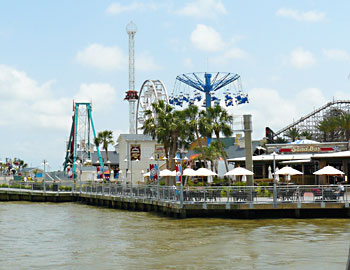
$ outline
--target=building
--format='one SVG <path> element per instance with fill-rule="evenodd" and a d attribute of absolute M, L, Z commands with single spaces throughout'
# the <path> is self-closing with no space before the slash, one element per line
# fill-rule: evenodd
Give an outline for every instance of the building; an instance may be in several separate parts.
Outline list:
<path fill-rule="evenodd" d="M 324 184 L 328 183 L 328 179 L 324 176 L 317 176 L 313 175 L 313 172 L 328 165 L 330 165 L 344 172 L 345 174 L 344 178 L 334 177 L 330 177 L 329 183 L 333 184 L 340 180 L 346 182 L 349 174 L 350 153 L 348 142 L 334 142 L 320 143 L 313 141 L 304 140 L 304 143 L 299 143 L 295 142 L 282 144 L 266 144 L 266 154 L 253 156 L 254 179 L 268 179 L 269 170 L 273 170 L 274 162 L 276 167 L 280 168 L 286 166 L 290 166 L 304 173 L 302 176 L 292 176 L 292 182 L 298 184 Z M 244 166 L 245 157 L 229 159 L 229 162 L 235 163 L 236 166 Z"/>
<path fill-rule="evenodd" d="M 137 184 L 143 182 L 143 174 L 147 172 L 150 167 L 150 164 L 158 163 L 159 167 L 165 166 L 164 153 L 163 146 L 157 143 L 151 136 L 140 134 L 121 134 L 117 140 L 116 151 L 119 156 L 119 170 L 120 180 L 125 183 L 132 184 Z"/>

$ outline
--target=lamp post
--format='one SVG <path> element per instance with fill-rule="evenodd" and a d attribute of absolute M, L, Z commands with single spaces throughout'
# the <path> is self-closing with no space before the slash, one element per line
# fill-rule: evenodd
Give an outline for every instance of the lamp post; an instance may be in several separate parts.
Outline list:
<path fill-rule="evenodd" d="M 79 176 L 80 190 L 80 195 L 82 192 L 82 182 L 81 184 L 82 180 L 82 176 L 81 178 L 82 170 L 82 162 L 81 164 L 80 160 L 77 160 L 75 163 L 77 167 L 79 172 Z"/>
<path fill-rule="evenodd" d="M 186 157 L 182 159 L 182 153 L 184 152 L 180 151 L 179 154 L 180 154 L 180 158 L 175 157 L 174 159 L 175 161 L 179 160 L 180 162 L 180 172 L 179 170 L 180 175 L 179 176 L 181 177 L 180 186 L 180 208 L 184 207 L 183 206 L 183 184 L 182 173 L 183 171 L 182 160 L 187 160 L 189 159 L 185 156 Z"/>
<path fill-rule="evenodd" d="M 277 147 L 272 154 L 273 156 L 273 168 L 274 172 L 273 179 L 273 203 L 275 208 L 277 208 L 277 194 L 276 177 L 276 165 L 275 156 L 276 156 L 278 151 L 279 151 Z"/>
<path fill-rule="evenodd" d="M 48 165 L 48 164 L 47 160 L 44 159 L 42 164 L 44 168 L 43 183 L 43 189 L 45 193 L 46 191 L 45 179 L 46 175 L 46 165 Z"/>

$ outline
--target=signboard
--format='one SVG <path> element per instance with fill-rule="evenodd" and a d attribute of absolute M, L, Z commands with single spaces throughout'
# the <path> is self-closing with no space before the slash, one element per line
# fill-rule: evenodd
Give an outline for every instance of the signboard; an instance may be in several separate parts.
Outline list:
<path fill-rule="evenodd" d="M 182 179 L 180 178 L 182 178 L 181 174 L 182 168 L 180 164 L 176 164 L 176 168 L 175 166 L 176 172 L 176 181 L 177 183 L 181 183 Z"/>
<path fill-rule="evenodd" d="M 155 164 L 150 164 L 150 179 L 156 181 L 157 181 L 158 177 L 158 166 Z"/>
<path fill-rule="evenodd" d="M 322 147 L 315 145 L 308 145 L 304 146 L 294 146 L 290 148 L 283 148 L 279 150 L 279 152 L 284 153 L 312 153 L 329 152 L 334 151 L 334 148 L 332 147 Z"/>
<path fill-rule="evenodd" d="M 162 159 L 165 155 L 164 146 L 160 144 L 156 144 L 155 147 L 155 151 L 154 149 L 155 154 L 155 158 L 158 160 Z"/>
<path fill-rule="evenodd" d="M 136 160 L 140 160 L 141 158 L 141 145 L 139 144 L 132 144 L 134 145 L 130 145 L 130 156 L 132 161 Z"/>

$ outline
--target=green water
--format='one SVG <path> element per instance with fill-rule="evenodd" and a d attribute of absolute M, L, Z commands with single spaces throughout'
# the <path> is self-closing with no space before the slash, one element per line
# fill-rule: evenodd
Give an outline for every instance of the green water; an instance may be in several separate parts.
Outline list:
<path fill-rule="evenodd" d="M 350 219 L 321 219 L 299 220 L 294 219 L 262 220 L 198 219 L 177 220 L 142 212 L 131 212 L 92 207 L 84 205 L 68 203 L 62 204 L 40 203 L 0 203 L 0 269 L 114 269 L 345 269 L 350 241 Z"/>

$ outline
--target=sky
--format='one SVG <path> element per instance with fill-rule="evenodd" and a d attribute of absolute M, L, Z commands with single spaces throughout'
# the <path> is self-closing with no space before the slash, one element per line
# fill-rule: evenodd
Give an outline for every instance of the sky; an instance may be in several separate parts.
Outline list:
<path fill-rule="evenodd" d="M 253 139 L 263 139 L 266 125 L 276 131 L 334 99 L 350 99 L 350 44 L 348 12 L 350 7 L 350 1 L 305 0 L 301 1 L 254 0 L 240 1 L 219 0 L 109 1 L 98 0 L 56 1 L 20 1 L 1 0 L 0 24 L 0 160 L 16 157 L 23 159 L 32 167 L 42 166 L 43 159 L 48 161 L 51 170 L 61 169 L 65 154 L 65 147 L 70 131 L 73 101 L 92 101 L 94 122 L 96 131 L 113 130 L 115 141 L 120 133 L 128 133 L 128 103 L 123 99 L 128 88 L 128 36 L 125 29 L 130 20 L 138 26 L 135 38 L 136 70 L 136 91 L 146 79 L 154 79 L 163 81 L 170 95 L 173 91 L 176 76 L 187 72 L 232 72 L 240 75 L 243 91 L 249 95 L 250 103 L 229 108 L 233 115 L 252 114 L 253 126 Z"/>

